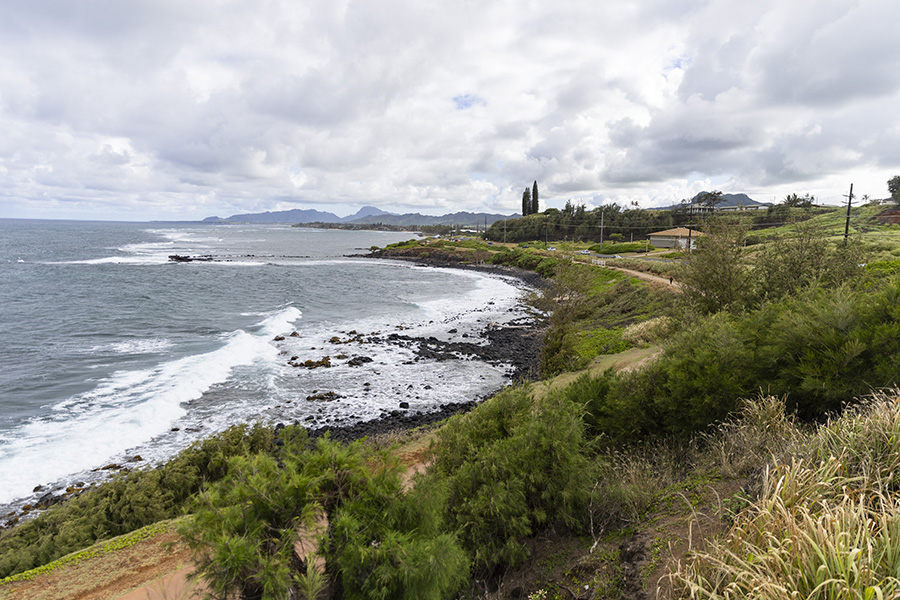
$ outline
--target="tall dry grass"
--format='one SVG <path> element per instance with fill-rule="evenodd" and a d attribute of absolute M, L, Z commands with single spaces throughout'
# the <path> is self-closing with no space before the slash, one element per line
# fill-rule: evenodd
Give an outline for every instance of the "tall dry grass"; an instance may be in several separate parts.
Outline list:
<path fill-rule="evenodd" d="M 874 394 L 869 401 L 804 436 L 783 419 L 772 399 L 762 399 L 748 411 L 766 419 L 773 431 L 784 430 L 791 435 L 790 445 L 779 447 L 783 459 L 776 459 L 764 474 L 760 498 L 736 516 L 733 526 L 725 538 L 711 542 L 705 550 L 693 552 L 673 572 L 671 578 L 677 597 L 721 599 L 845 599 L 900 598 L 900 503 L 898 477 L 900 473 L 900 421 L 896 391 Z"/>

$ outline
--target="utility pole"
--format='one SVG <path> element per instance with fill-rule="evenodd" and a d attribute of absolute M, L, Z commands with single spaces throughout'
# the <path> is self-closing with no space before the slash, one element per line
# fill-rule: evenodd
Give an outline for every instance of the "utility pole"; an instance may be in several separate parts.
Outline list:
<path fill-rule="evenodd" d="M 600 240 L 601 254 L 603 250 L 603 242 L 604 234 L 603 236 L 604 228 L 605 206 L 601 206 L 601 221 L 600 236 Z"/>
<path fill-rule="evenodd" d="M 849 223 L 851 210 L 851 206 L 853 197 L 853 185 L 851 182 L 850 191 L 847 197 L 848 197 L 847 213 L 846 217 L 844 241 L 845 248 L 848 242 L 849 230 Z"/>
<path fill-rule="evenodd" d="M 693 210 L 693 201 L 690 207 L 688 230 L 689 233 L 688 238 L 687 251 L 690 252 L 692 245 L 692 232 L 691 225 Z"/>

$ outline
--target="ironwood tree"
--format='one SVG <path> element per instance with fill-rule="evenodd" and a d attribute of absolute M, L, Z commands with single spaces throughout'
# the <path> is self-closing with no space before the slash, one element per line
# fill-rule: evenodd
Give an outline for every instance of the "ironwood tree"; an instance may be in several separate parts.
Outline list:
<path fill-rule="evenodd" d="M 890 194 L 892 199 L 895 203 L 900 204 L 900 176 L 893 176 L 887 183 Z"/>

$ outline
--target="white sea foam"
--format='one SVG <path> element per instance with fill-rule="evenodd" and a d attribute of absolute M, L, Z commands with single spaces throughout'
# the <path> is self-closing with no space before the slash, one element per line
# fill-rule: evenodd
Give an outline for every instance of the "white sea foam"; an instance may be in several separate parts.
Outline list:
<path fill-rule="evenodd" d="M 255 335 L 240 330 L 223 336 L 221 347 L 213 351 L 165 362 L 152 369 L 119 372 L 99 382 L 95 388 L 58 404 L 51 415 L 35 419 L 0 436 L 0 505 L 27 496 L 36 483 L 47 483 L 99 466 L 116 456 L 169 430 L 174 422 L 186 414 L 185 404 L 199 398 L 213 386 L 227 381 L 234 369 L 260 361 L 270 364 L 278 353 L 270 338 L 273 331 L 283 331 L 301 316 L 295 307 L 287 307 L 262 320 Z"/>
<path fill-rule="evenodd" d="M 268 315 L 257 327 L 263 336 L 268 336 L 283 335 L 286 330 L 289 334 L 291 327 L 302 315 L 301 311 L 295 307 L 288 306 Z"/>
<path fill-rule="evenodd" d="M 170 340 L 159 338 L 146 338 L 140 339 L 128 340 L 97 345 L 86 349 L 85 352 L 92 353 L 112 353 L 125 355 L 134 354 L 145 354 L 162 352 L 172 348 L 173 344 Z"/>
<path fill-rule="evenodd" d="M 189 229 L 146 229 L 147 232 L 161 237 L 172 242 L 185 243 L 217 243 L 222 241 L 221 237 L 199 236 L 196 231 Z M 206 229 L 205 233 L 209 233 Z"/>
<path fill-rule="evenodd" d="M 48 261 L 41 264 L 79 264 L 88 265 L 111 264 L 155 265 L 169 262 L 168 256 L 164 255 L 140 255 L 138 256 L 115 256 L 92 259 L 64 261 Z"/>

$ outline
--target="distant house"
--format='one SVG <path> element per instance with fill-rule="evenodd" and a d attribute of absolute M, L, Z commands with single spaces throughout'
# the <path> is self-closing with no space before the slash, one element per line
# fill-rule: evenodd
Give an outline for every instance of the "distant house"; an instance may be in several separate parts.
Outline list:
<path fill-rule="evenodd" d="M 677 210 L 692 213 L 690 214 L 720 212 L 753 211 L 767 210 L 773 204 L 757 202 L 745 194 L 722 194 L 720 202 L 711 207 L 707 205 L 702 201 L 703 197 L 708 192 L 701 192 L 689 201 L 682 201 L 682 203 L 666 207 L 654 208 L 648 210 Z"/>
<path fill-rule="evenodd" d="M 657 248 L 671 248 L 684 249 L 688 247 L 689 239 L 692 250 L 695 246 L 695 240 L 704 234 L 695 229 L 690 229 L 682 227 L 651 233 L 648 236 L 651 245 Z"/>

